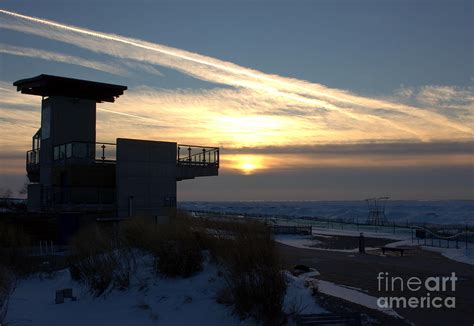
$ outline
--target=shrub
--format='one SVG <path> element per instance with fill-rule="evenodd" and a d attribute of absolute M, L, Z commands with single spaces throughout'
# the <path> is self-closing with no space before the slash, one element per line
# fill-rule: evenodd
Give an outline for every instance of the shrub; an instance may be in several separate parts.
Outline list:
<path fill-rule="evenodd" d="M 148 252 L 152 252 L 156 251 L 160 244 L 160 239 L 157 230 L 158 226 L 156 224 L 152 219 L 142 218 L 137 217 L 128 220 L 122 223 L 120 231 L 122 239 L 126 242 L 128 246 L 144 250 Z"/>
<path fill-rule="evenodd" d="M 73 241 L 73 255 L 70 259 L 70 265 L 69 269 L 71 278 L 85 283 L 89 288 L 90 292 L 96 296 L 99 296 L 105 293 L 107 289 L 114 288 L 125 289 L 129 287 L 131 276 L 136 267 L 135 257 L 133 252 L 119 237 L 115 237 L 111 235 L 105 230 L 98 227 L 90 227 L 80 231 Z"/>
<path fill-rule="evenodd" d="M 30 244 L 30 239 L 28 236 L 19 225 L 4 223 L 6 222 L 0 222 L 0 265 L 7 266 L 17 274 L 22 275 L 27 274 L 32 271 L 33 266 L 32 261 L 27 254 L 28 248 Z"/>
<path fill-rule="evenodd" d="M 195 244 L 190 241 L 182 239 L 178 239 L 173 241 L 169 240 L 163 243 L 157 253 L 155 264 L 156 271 L 168 277 L 188 277 L 202 270 L 203 257 L 202 252 Z"/>
<path fill-rule="evenodd" d="M 281 268 L 279 254 L 272 238 L 270 230 L 263 225 L 253 221 L 242 224 L 236 228 L 235 237 L 231 247 L 221 253 L 221 257 L 225 261 L 227 268 L 226 280 L 232 292 L 236 312 L 242 317 L 253 316 L 268 323 L 279 320 L 282 316 L 283 301 L 286 290 L 286 283 Z"/>
<path fill-rule="evenodd" d="M 270 324 L 281 322 L 283 315 L 282 311 L 284 298 L 286 291 L 286 282 L 281 270 L 280 256 L 270 230 L 262 223 L 252 220 L 245 219 L 233 220 L 211 220 L 201 219 L 194 223 L 194 227 L 200 230 L 200 240 L 203 246 L 210 251 L 212 255 L 225 268 L 225 277 L 236 314 L 244 318 L 251 316 Z"/>
<path fill-rule="evenodd" d="M 281 268 L 279 253 L 269 229 L 263 224 L 250 220 L 226 220 L 191 218 L 183 214 L 179 214 L 167 224 L 157 224 L 154 220 L 136 218 L 123 223 L 119 235 L 111 236 L 97 229 L 81 232 L 74 243 L 76 254 L 74 264 L 70 267 L 71 276 L 87 283 L 94 294 L 99 295 L 103 293 L 110 287 L 126 288 L 130 279 L 131 265 L 127 254 L 138 248 L 154 256 L 154 269 L 156 273 L 170 277 L 187 277 L 201 270 L 204 258 L 202 250 L 208 250 L 215 261 L 223 267 L 227 288 L 221 299 L 226 302 L 232 302 L 236 313 L 243 318 L 251 316 L 267 324 L 280 323 L 283 317 L 282 309 L 284 296 L 286 291 L 286 284 Z"/>
<path fill-rule="evenodd" d="M 167 224 L 156 224 L 152 219 L 133 219 L 125 223 L 122 232 L 129 246 L 141 248 L 151 254 L 155 257 L 154 267 L 156 273 L 160 273 L 169 277 L 188 277 L 201 270 L 202 270 L 203 257 L 201 248 L 197 243 L 197 233 L 192 231 L 190 221 L 186 216 L 180 215 L 173 219 Z"/>
<path fill-rule="evenodd" d="M 15 279 L 13 274 L 10 270 L 5 267 L 0 265 L 0 325 L 4 324 L 5 320 L 8 309 L 10 295 L 11 295 L 15 287 Z"/>

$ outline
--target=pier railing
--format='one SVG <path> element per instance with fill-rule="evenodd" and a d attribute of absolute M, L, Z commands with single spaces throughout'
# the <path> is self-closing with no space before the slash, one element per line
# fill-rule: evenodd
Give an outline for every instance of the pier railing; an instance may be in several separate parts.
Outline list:
<path fill-rule="evenodd" d="M 257 214 L 215 211 L 193 210 L 188 210 L 192 216 L 199 217 L 244 219 L 257 219 L 273 228 L 277 228 L 281 227 L 286 228 L 312 227 L 313 232 L 326 229 L 335 231 L 348 236 L 357 236 L 361 233 L 365 233 L 369 237 L 375 234 L 391 234 L 405 240 L 411 240 L 412 244 L 445 248 L 452 248 L 465 249 L 474 248 L 474 229 L 472 225 L 444 226 L 431 227 L 413 224 L 402 224 L 378 225 L 368 224 L 367 221 L 357 222 L 350 219 L 336 219 L 320 217 L 302 217 L 268 214 Z"/>

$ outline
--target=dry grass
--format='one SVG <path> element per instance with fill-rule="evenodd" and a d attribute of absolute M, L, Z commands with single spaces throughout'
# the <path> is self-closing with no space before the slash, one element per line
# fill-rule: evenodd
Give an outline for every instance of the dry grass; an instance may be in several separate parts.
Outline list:
<path fill-rule="evenodd" d="M 27 252 L 31 242 L 29 237 L 19 225 L 0 222 L 0 265 L 7 266 L 17 274 L 20 275 L 25 275 L 31 272 L 33 267 L 32 260 L 28 257 Z"/>
<path fill-rule="evenodd" d="M 126 222 L 121 230 L 129 246 L 140 248 L 152 254 L 155 258 L 155 272 L 170 277 L 189 277 L 202 269 L 203 257 L 201 247 L 197 245 L 198 238 L 196 232 L 192 232 L 192 226 L 187 218 L 179 216 L 166 224 L 157 224 L 153 221 L 149 219 L 135 219 Z"/>
<path fill-rule="evenodd" d="M 129 287 L 131 276 L 136 267 L 134 252 L 121 238 L 116 236 L 97 226 L 91 226 L 81 230 L 72 242 L 73 254 L 70 258 L 70 272 L 73 279 L 83 282 L 88 285 L 90 292 L 97 296 L 104 294 L 107 290 L 112 288 L 125 289 Z"/>
<path fill-rule="evenodd" d="M 81 232 L 74 243 L 77 258 L 71 269 L 72 275 L 86 282 L 97 296 L 103 293 L 111 286 L 117 286 L 117 273 L 127 275 L 130 271 L 129 265 L 121 263 L 128 258 L 118 258 L 116 253 L 122 253 L 124 248 L 137 248 L 151 254 L 155 259 L 154 267 L 157 274 L 172 277 L 188 277 L 202 269 L 204 251 L 208 251 L 215 262 L 222 266 L 227 286 L 225 290 L 225 302 L 233 305 L 235 311 L 241 318 L 254 317 L 268 324 L 280 323 L 283 319 L 282 306 L 287 284 L 281 271 L 280 257 L 269 229 L 263 224 L 251 220 L 207 219 L 190 217 L 180 212 L 166 224 L 157 224 L 153 219 L 135 218 L 121 224 L 119 234 L 112 237 L 98 229 Z"/>
<path fill-rule="evenodd" d="M 233 302 L 235 311 L 240 317 L 245 318 L 251 316 L 263 321 L 268 324 L 279 323 L 283 317 L 282 309 L 283 301 L 286 291 L 286 283 L 281 270 L 280 256 L 272 236 L 270 229 L 263 224 L 253 220 L 223 220 L 195 219 L 191 223 L 198 234 L 201 246 L 211 252 L 213 257 L 225 268 L 224 276 L 228 284 L 227 298 L 230 293 L 230 301 Z"/>
<path fill-rule="evenodd" d="M 15 278 L 13 272 L 4 266 L 0 266 L 0 325 L 4 324 L 7 312 L 8 311 L 9 299 L 15 287 Z"/>

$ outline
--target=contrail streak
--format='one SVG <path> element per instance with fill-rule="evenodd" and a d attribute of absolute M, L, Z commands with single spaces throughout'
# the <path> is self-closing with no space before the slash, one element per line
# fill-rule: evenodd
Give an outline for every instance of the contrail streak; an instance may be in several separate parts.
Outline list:
<path fill-rule="evenodd" d="M 161 122 L 155 119 L 141 116 L 127 113 L 110 110 L 102 108 L 98 108 L 99 111 L 102 111 L 119 115 L 130 117 L 142 120 L 158 123 L 160 123 Z"/>
<path fill-rule="evenodd" d="M 138 43 L 124 38 L 102 33 L 58 23 L 47 20 L 24 15 L 0 9 L 0 12 L 9 15 L 26 20 L 67 30 L 79 33 L 104 39 L 110 40 L 137 47 L 158 52 L 190 61 L 201 64 L 210 66 L 237 74 L 242 74 L 256 78 L 261 78 L 261 76 L 248 72 L 235 69 L 221 65 L 198 59 L 171 51 Z"/>

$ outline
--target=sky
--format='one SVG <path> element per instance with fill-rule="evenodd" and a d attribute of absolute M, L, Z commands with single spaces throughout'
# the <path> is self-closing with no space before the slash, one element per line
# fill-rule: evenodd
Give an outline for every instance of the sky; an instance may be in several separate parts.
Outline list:
<path fill-rule="evenodd" d="M 118 137 L 169 141 L 221 147 L 220 176 L 178 182 L 178 200 L 354 200 L 377 196 L 389 196 L 395 199 L 431 200 L 444 199 L 474 199 L 474 6 L 472 1 L 404 1 L 183 1 L 0 1 L 0 188 L 18 191 L 25 181 L 25 152 L 30 149 L 32 136 L 40 125 L 40 97 L 18 94 L 12 83 L 19 79 L 48 74 L 126 85 L 130 88 L 114 103 L 98 103 L 97 141 L 114 142 Z"/>

